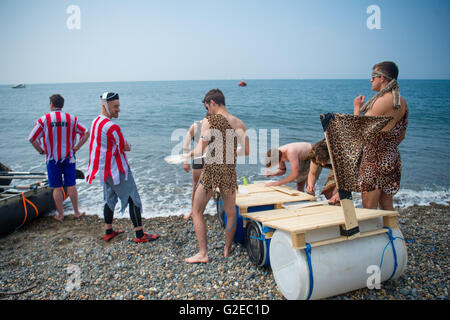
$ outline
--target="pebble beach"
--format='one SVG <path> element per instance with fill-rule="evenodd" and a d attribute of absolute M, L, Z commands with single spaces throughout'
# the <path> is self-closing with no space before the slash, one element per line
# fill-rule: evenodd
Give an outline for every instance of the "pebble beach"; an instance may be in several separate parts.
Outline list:
<path fill-rule="evenodd" d="M 69 212 L 61 223 L 49 216 L 40 218 L 0 239 L 0 299 L 7 300 L 186 300 L 224 299 L 251 300 L 284 300 L 278 289 L 270 268 L 257 267 L 250 262 L 245 247 L 234 243 L 234 250 L 230 257 L 223 258 L 224 234 L 216 215 L 205 214 L 208 231 L 209 264 L 186 264 L 183 259 L 197 252 L 197 243 L 192 221 L 187 222 L 180 216 L 159 217 L 144 219 L 144 231 L 160 234 L 160 239 L 150 243 L 135 244 L 131 222 L 125 213 L 124 219 L 115 219 L 114 229 L 122 229 L 126 232 L 107 243 L 103 239 L 104 220 L 94 215 L 87 215 L 77 219 Z M 450 220 L 450 205 L 432 204 L 428 206 L 414 206 L 399 210 L 400 227 L 405 238 L 415 240 L 408 244 L 408 266 L 404 274 L 398 279 L 382 283 L 380 289 L 361 289 L 327 299 L 339 300 L 448 300 L 449 278 L 448 245 L 448 231 Z M 72 281 L 78 274 L 79 284 Z"/>

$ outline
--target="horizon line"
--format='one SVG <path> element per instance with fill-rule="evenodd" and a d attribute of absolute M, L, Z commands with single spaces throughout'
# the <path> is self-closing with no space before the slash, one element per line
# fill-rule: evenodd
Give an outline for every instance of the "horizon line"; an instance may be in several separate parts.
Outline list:
<path fill-rule="evenodd" d="M 68 82 L 32 82 L 0 83 L 0 86 L 6 86 L 22 84 L 29 85 L 39 85 L 62 84 L 73 84 L 96 83 L 110 83 L 133 82 L 165 82 L 188 81 L 242 81 L 245 79 L 245 81 L 277 80 L 370 80 L 366 78 L 252 78 L 247 78 L 249 79 L 241 78 L 236 78 L 234 79 L 184 79 L 152 80 L 129 80 L 121 81 L 117 80 L 109 81 L 88 81 L 82 82 L 78 81 Z M 398 81 L 407 80 L 419 80 L 442 81 L 446 81 L 450 80 L 450 78 L 399 78 Z"/>

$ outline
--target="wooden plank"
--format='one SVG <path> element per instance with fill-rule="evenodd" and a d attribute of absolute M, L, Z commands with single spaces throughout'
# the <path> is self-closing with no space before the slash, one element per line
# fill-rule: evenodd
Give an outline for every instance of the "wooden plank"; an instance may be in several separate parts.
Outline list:
<path fill-rule="evenodd" d="M 392 229 L 394 229 L 398 228 L 398 221 L 397 216 L 383 216 L 383 220 L 384 226 L 388 227 Z"/>
<path fill-rule="evenodd" d="M 247 207 L 239 207 L 239 214 L 242 215 L 246 213 L 247 213 L 248 209 Z"/>
<path fill-rule="evenodd" d="M 242 197 L 236 197 L 236 205 L 239 207 L 250 207 L 266 205 L 281 203 L 295 202 L 304 201 L 314 201 L 317 199 L 313 196 L 309 195 L 305 193 L 301 193 L 298 195 L 288 195 L 280 192 L 274 191 L 269 192 L 250 194 L 246 196 Z"/>
<path fill-rule="evenodd" d="M 330 162 L 332 167 L 331 171 L 332 169 L 335 178 L 337 177 L 334 168 L 335 168 L 334 159 L 333 152 L 332 154 L 329 144 L 328 140 L 329 142 L 328 134 L 325 130 L 324 133 L 324 134 L 327 147 L 330 159 Z M 339 189 L 338 182 L 336 178 L 335 180 L 337 189 Z"/>
<path fill-rule="evenodd" d="M 344 229 L 346 230 L 350 230 L 354 228 L 358 227 L 358 220 L 356 216 L 356 211 L 354 205 L 353 200 L 349 199 L 343 199 L 345 200 L 340 200 L 341 206 L 343 211 L 345 223 L 344 224 Z M 355 237 L 359 232 L 349 237 L 351 239 Z"/>
<path fill-rule="evenodd" d="M 325 220 L 331 218 L 328 216 L 324 217 L 323 214 L 332 214 L 342 218 L 342 209 L 337 206 L 316 206 L 316 207 L 280 209 L 261 211 L 243 214 L 243 217 L 261 222 L 266 225 L 270 221 L 280 220 L 310 215 L 314 215 L 314 218 Z M 387 211 L 357 208 L 357 217 L 359 221 L 381 216 L 398 216 L 398 212 L 394 211 Z M 346 220 L 338 220 L 342 222 Z"/>
<path fill-rule="evenodd" d="M 338 215 L 342 215 L 342 209 L 338 206 L 313 206 L 315 207 L 297 208 L 286 208 L 275 210 L 271 210 L 254 212 L 246 214 L 246 217 L 254 219 L 266 219 L 270 220 L 279 219 L 290 217 L 300 216 L 313 215 L 317 216 L 318 214 L 329 213 L 334 213 Z M 366 216 L 378 217 L 379 216 L 397 216 L 399 215 L 397 211 L 379 210 L 373 209 L 355 208 L 358 220 Z"/>
<path fill-rule="evenodd" d="M 264 234 L 265 238 L 267 239 L 271 239 L 274 233 L 273 231 L 269 232 L 268 232 Z"/>
<path fill-rule="evenodd" d="M 289 209 L 284 208 L 275 210 L 270 210 L 248 213 L 242 216 L 250 219 L 262 222 L 268 222 L 266 221 L 285 219 L 303 215 L 323 213 L 330 212 L 338 212 L 335 206 L 317 206 L 316 207 L 300 208 L 292 208 L 294 209 L 288 208 Z"/>
<path fill-rule="evenodd" d="M 292 240 L 292 247 L 296 249 L 305 248 L 306 246 L 306 240 L 305 233 L 293 233 L 291 234 Z"/>
<path fill-rule="evenodd" d="M 328 202 L 328 200 L 322 200 L 324 201 L 314 202 L 305 202 L 300 204 L 288 205 L 290 204 L 284 205 L 283 206 L 284 208 L 292 210 L 293 209 L 309 207 L 316 206 L 329 205 Z"/>
<path fill-rule="evenodd" d="M 248 208 L 242 207 L 243 208 L 239 208 L 239 215 L 242 215 L 247 213 Z M 244 221 L 243 219 L 243 227 L 246 228 L 248 221 L 246 218 Z"/>
<path fill-rule="evenodd" d="M 329 239 L 313 242 L 310 243 L 311 247 L 313 248 L 326 245 L 352 240 L 345 236 L 340 236 L 340 237 Z M 378 229 L 373 231 L 363 232 L 359 233 L 354 239 L 367 237 L 380 234 L 385 233 L 389 230 L 385 229 Z M 293 248 L 300 249 L 305 249 L 306 247 L 306 242 L 303 247 L 296 248 L 293 244 Z"/>
<path fill-rule="evenodd" d="M 283 208 L 282 209 L 270 210 L 253 212 L 251 213 L 247 213 L 242 215 L 243 217 L 262 222 L 268 220 L 272 220 L 282 218 L 286 216 L 288 217 L 295 216 L 296 216 L 295 212 L 288 216 L 289 211 Z"/>
<path fill-rule="evenodd" d="M 282 220 L 268 221 L 264 225 L 272 228 L 281 230 L 293 233 L 304 232 L 321 228 L 324 228 L 339 225 L 344 223 L 343 217 L 334 216 L 336 217 L 328 217 L 328 219 L 322 221 L 312 220 L 311 219 L 299 221 L 297 217 L 289 219 Z"/>
<path fill-rule="evenodd" d="M 320 213 L 301 215 L 283 219 L 271 220 L 261 222 L 266 226 L 276 229 L 279 229 L 293 233 L 304 232 L 310 230 L 332 226 L 345 224 L 345 220 L 338 206 L 334 210 L 328 211 Z M 398 216 L 398 212 L 394 211 L 375 210 L 355 208 L 358 221 L 362 221 L 384 216 Z M 317 209 L 317 207 L 298 209 L 300 210 Z M 329 210 L 331 206 L 325 208 Z"/>
<path fill-rule="evenodd" d="M 264 187 L 263 185 L 251 184 L 249 185 L 239 185 L 238 192 L 237 196 L 241 196 L 249 194 L 258 193 L 270 192 L 274 190 L 269 187 Z M 241 194 L 239 194 L 239 193 L 241 189 L 243 193 Z"/>
<path fill-rule="evenodd" d="M 300 193 L 300 191 L 291 189 L 292 188 L 285 188 L 288 186 L 271 186 L 270 188 L 277 191 L 288 194 L 289 195 L 299 195 Z"/>

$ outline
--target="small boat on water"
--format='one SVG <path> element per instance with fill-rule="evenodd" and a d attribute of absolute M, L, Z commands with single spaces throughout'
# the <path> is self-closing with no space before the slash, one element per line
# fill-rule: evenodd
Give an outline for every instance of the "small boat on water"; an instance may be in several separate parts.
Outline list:
<path fill-rule="evenodd" d="M 20 172 L 14 172 L 6 166 L 0 163 L 0 237 L 9 233 L 39 217 L 43 216 L 56 209 L 53 197 L 53 188 L 50 188 L 45 174 L 28 173 Z M 26 180 L 28 179 L 42 179 L 37 182 L 27 185 L 10 185 L 13 180 Z M 64 194 L 67 195 L 67 190 L 64 186 Z"/>
<path fill-rule="evenodd" d="M 242 80 L 242 81 L 239 82 L 239 86 L 242 87 L 243 87 L 247 86 L 246 82 Z"/>
<path fill-rule="evenodd" d="M 11 87 L 15 89 L 20 88 L 26 88 L 26 85 L 24 84 L 18 84 Z"/>

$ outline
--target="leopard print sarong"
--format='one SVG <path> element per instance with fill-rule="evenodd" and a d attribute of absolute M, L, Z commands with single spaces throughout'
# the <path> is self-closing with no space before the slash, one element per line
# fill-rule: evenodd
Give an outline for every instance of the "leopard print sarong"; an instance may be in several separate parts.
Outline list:
<path fill-rule="evenodd" d="M 329 120 L 324 128 L 328 138 L 327 142 L 333 161 L 333 166 L 337 185 L 340 190 L 360 192 L 360 187 L 358 179 L 363 151 L 363 147 L 393 118 L 382 116 L 361 116 L 335 113 L 337 114 L 326 114 Z M 325 121 L 322 121 L 323 126 Z"/>
<path fill-rule="evenodd" d="M 389 195 L 393 195 L 399 191 L 401 175 L 401 159 L 398 147 L 405 133 L 408 123 L 408 109 L 406 109 L 404 116 L 400 119 L 390 131 L 380 131 L 365 147 L 359 174 L 359 184 L 362 192 L 369 192 L 379 188 L 385 193 Z"/>

